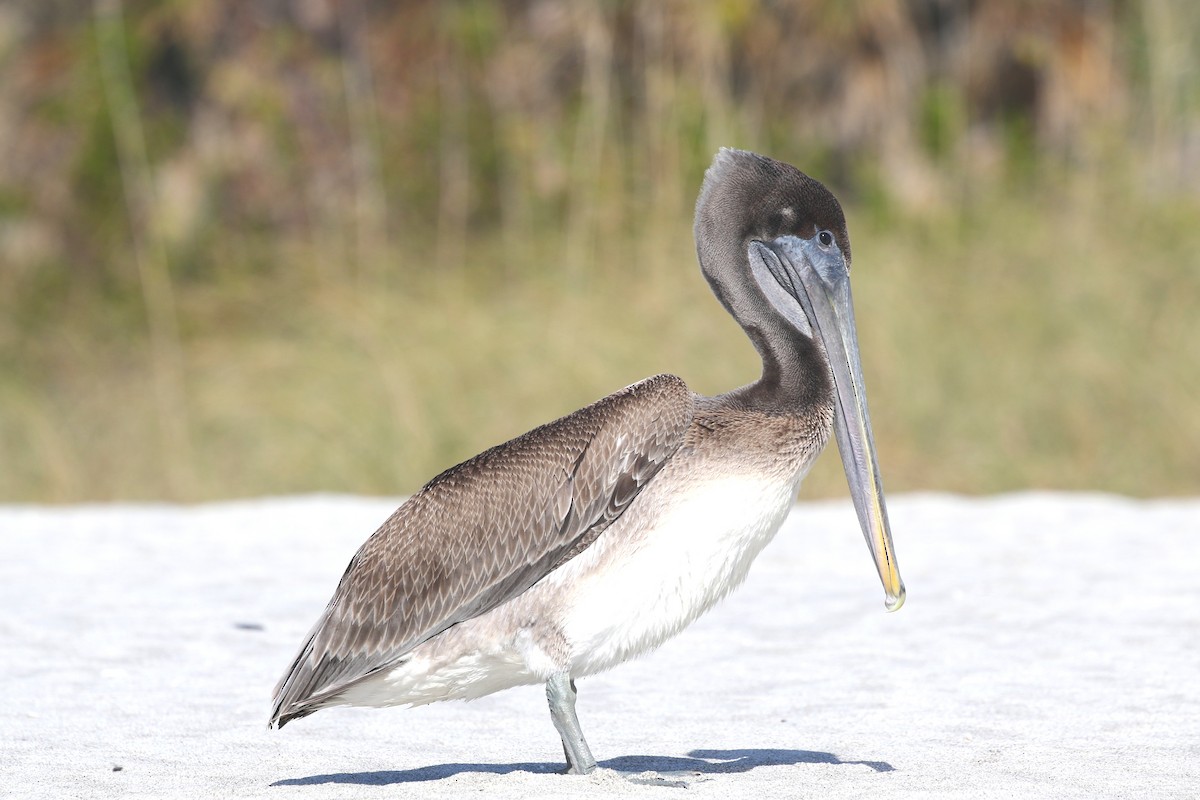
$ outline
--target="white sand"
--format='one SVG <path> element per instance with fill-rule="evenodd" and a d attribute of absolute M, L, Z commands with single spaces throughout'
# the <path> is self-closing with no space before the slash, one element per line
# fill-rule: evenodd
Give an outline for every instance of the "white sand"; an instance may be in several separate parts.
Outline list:
<path fill-rule="evenodd" d="M 562 754 L 540 688 L 517 689 L 475 702 L 406 710 L 332 709 L 271 732 L 265 728 L 270 690 L 329 596 L 354 549 L 396 503 L 389 500 L 317 497 L 186 507 L 0 507 L 0 679 L 0 795 L 15 797 L 293 798 L 454 797 L 988 797 L 1200 797 L 1200 501 L 1135 502 L 1103 496 L 1038 494 L 979 500 L 924 495 L 892 498 L 893 530 L 910 599 L 901 613 L 884 614 L 882 593 L 848 503 L 801 504 L 734 597 L 651 656 L 580 683 L 580 720 L 603 769 L 589 777 L 557 776 Z"/>

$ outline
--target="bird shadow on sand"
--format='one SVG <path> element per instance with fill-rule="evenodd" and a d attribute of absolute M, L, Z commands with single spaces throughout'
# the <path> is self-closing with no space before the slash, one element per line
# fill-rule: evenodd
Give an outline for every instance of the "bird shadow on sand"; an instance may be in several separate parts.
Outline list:
<path fill-rule="evenodd" d="M 734 749 L 730 750 L 693 750 L 685 757 L 634 755 L 617 757 L 600 762 L 598 766 L 629 775 L 650 772 L 666 775 L 740 773 L 760 767 L 808 764 L 852 765 L 865 766 L 877 772 L 889 772 L 895 770 L 889 763 L 881 761 L 845 761 L 828 752 L 785 749 Z M 271 786 L 296 786 L 326 784 L 346 784 L 372 786 L 437 781 L 468 773 L 495 774 L 501 775 L 517 772 L 552 774 L 563 772 L 564 766 L 560 763 L 510 763 L 506 764 L 450 763 L 405 770 L 323 774 L 275 781 Z"/>

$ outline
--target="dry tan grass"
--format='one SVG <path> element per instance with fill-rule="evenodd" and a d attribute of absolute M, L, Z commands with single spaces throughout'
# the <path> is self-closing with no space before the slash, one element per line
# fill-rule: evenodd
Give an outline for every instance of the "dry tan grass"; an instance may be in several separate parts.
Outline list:
<path fill-rule="evenodd" d="M 698 276 L 688 229 L 681 219 L 675 238 L 614 242 L 592 254 L 608 266 L 579 280 L 522 271 L 510 262 L 562 253 L 563 241 L 549 241 L 513 253 L 500 241 L 472 241 L 461 269 L 394 274 L 375 283 L 313 285 L 301 267 L 292 279 L 255 280 L 180 294 L 185 407 L 177 409 L 195 455 L 185 464 L 164 433 L 155 398 L 152 349 L 102 306 L 80 304 L 18 348 L 9 329 L 0 381 L 0 444 L 6 457 L 0 499 L 57 501 L 122 498 L 203 498 L 314 491 L 402 494 L 462 458 L 652 373 L 675 371 L 701 392 L 716 393 L 756 377 L 754 352 Z M 1200 473 L 1200 331 L 1195 324 L 1195 299 L 1200 296 L 1200 231 L 1193 223 L 1197 209 L 1109 204 L 1099 197 L 1075 203 L 1055 193 L 1027 191 L 978 200 L 970 209 L 914 219 L 850 209 L 861 342 L 885 477 L 890 490 L 1006 491 L 1032 487 L 1114 491 L 1138 495 L 1193 493 Z M 837 459 L 826 457 L 808 481 L 807 497 L 844 492 Z"/>

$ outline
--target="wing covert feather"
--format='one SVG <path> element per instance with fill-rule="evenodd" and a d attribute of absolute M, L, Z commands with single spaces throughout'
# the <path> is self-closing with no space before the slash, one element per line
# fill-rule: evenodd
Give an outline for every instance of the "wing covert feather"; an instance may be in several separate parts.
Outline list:
<path fill-rule="evenodd" d="M 355 682 L 398 661 L 412 648 L 454 625 L 485 613 L 522 592 L 555 568 L 584 550 L 622 513 L 680 446 L 693 415 L 693 396 L 681 378 L 659 374 L 485 452 L 438 475 L 398 509 L 360 548 L 347 568 L 334 595 L 287 674 L 276 687 L 272 722 L 281 725 L 316 709 Z"/>

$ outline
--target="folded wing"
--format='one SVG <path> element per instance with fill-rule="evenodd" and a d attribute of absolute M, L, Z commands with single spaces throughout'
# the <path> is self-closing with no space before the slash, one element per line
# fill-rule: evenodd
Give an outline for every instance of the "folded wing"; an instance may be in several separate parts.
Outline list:
<path fill-rule="evenodd" d="M 483 453 L 438 475 L 402 506 L 365 542 L 348 566 L 330 603 L 275 691 L 271 725 L 280 725 L 316 710 L 355 683 L 393 665 L 416 646 L 456 624 L 482 614 L 520 594 L 557 567 L 587 548 L 628 506 L 680 447 L 693 415 L 693 396 L 680 378 L 660 374 Z"/>

